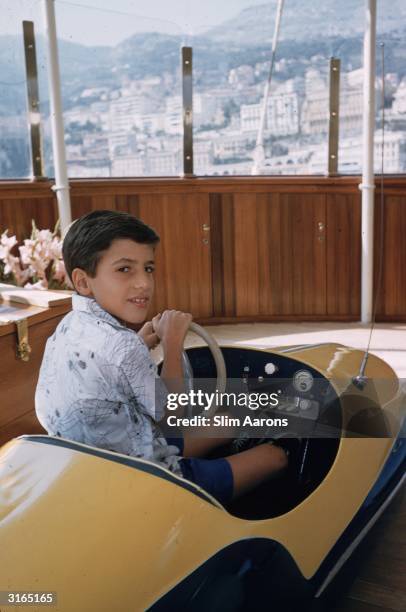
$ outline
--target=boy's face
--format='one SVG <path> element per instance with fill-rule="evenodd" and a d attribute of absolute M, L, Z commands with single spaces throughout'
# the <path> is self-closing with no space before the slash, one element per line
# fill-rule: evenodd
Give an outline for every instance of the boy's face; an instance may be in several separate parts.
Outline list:
<path fill-rule="evenodd" d="M 95 278 L 90 277 L 83 270 L 76 268 L 72 273 L 72 279 L 77 290 L 80 294 L 89 297 L 94 297 L 101 307 L 121 321 L 135 324 L 144 322 L 153 295 L 154 285 L 154 249 L 152 245 L 140 244 L 128 239 L 119 239 L 113 241 L 109 248 L 102 253 L 97 268 Z"/>

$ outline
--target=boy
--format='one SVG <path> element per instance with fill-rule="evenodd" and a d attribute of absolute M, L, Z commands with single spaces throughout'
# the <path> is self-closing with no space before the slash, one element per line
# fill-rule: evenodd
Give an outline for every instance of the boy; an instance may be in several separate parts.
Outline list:
<path fill-rule="evenodd" d="M 66 315 L 47 342 L 36 391 L 35 402 L 37 417 L 48 433 L 117 452 L 158 462 L 175 473 L 197 483 L 223 503 L 251 489 L 286 466 L 286 453 L 281 449 L 266 443 L 225 459 L 197 459 L 225 441 L 185 436 L 180 449 L 169 444 L 161 434 L 158 423 L 165 415 L 167 393 L 165 383 L 173 390 L 173 381 L 183 378 L 181 355 L 185 337 L 192 318 L 190 314 L 174 311 L 166 311 L 143 326 L 137 335 L 129 326 L 145 322 L 154 289 L 154 250 L 160 239 L 151 228 L 127 213 L 103 210 L 92 212 L 75 221 L 67 233 L 63 245 L 63 255 L 67 273 L 76 291 L 72 298 L 72 311 Z M 161 341 L 164 357 L 161 378 L 157 375 L 156 367 L 149 354 L 149 348 Z"/>

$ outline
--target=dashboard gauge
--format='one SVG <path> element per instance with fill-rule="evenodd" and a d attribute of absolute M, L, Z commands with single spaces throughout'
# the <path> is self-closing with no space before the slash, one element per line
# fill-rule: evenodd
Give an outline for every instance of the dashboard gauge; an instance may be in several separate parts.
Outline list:
<path fill-rule="evenodd" d="M 276 365 L 271 362 L 269 362 L 265 364 L 265 373 L 268 375 L 273 375 L 278 369 Z"/>
<path fill-rule="evenodd" d="M 314 381 L 313 376 L 309 371 L 305 370 L 299 370 L 294 374 L 293 379 L 293 385 L 295 389 L 299 392 L 308 392 L 311 390 Z"/>

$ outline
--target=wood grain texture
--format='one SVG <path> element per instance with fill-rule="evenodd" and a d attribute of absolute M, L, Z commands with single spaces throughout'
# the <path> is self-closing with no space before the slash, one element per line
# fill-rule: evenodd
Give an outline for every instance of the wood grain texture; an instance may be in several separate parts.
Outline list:
<path fill-rule="evenodd" d="M 57 219 L 57 212 L 56 201 L 52 195 L 45 196 L 38 198 L 29 197 L 17 199 L 2 199 L 0 191 L 0 233 L 9 228 L 9 235 L 15 234 L 19 241 L 30 236 L 32 227 L 32 220 L 34 220 L 38 228 L 48 228 L 53 229 Z"/>
<path fill-rule="evenodd" d="M 376 196 L 375 209 L 374 271 L 375 289 L 379 296 L 377 307 L 378 318 L 385 317 L 394 317 L 406 314 L 406 196 L 402 194 L 397 196 L 385 196 L 382 208 L 379 191 Z"/>
<path fill-rule="evenodd" d="M 162 239 L 156 251 L 156 273 L 155 310 L 160 311 L 166 308 L 192 312 L 195 317 L 212 316 L 211 248 L 210 231 L 205 231 L 204 226 L 210 227 L 209 198 L 204 194 L 184 193 L 186 194 L 150 195 L 141 195 L 139 202 L 139 216 L 148 224 L 154 227 Z"/>
<path fill-rule="evenodd" d="M 358 187 L 361 182 L 361 176 L 337 176 L 333 177 L 315 176 L 257 176 L 255 177 L 230 177 L 159 178 L 120 179 L 116 178 L 96 179 L 74 179 L 70 181 L 72 197 L 87 195 L 94 196 L 99 194 L 160 193 L 182 193 L 189 191 L 208 193 L 283 193 L 359 193 Z M 54 182 L 48 181 L 34 182 L 27 180 L 17 181 L 0 181 L 0 199 L 40 198 L 54 196 L 51 190 Z M 406 187 L 406 177 L 399 175 L 385 177 L 385 195 L 398 195 Z M 379 188 L 380 179 L 376 179 L 376 183 Z"/>
<path fill-rule="evenodd" d="M 157 289 L 154 306 L 156 312 L 171 307 L 191 311 L 199 320 L 233 320 L 244 317 L 250 320 L 308 320 L 318 316 L 324 320 L 357 320 L 360 312 L 361 200 L 358 177 L 217 177 L 192 179 L 115 179 L 70 181 L 73 219 L 94 209 L 110 209 L 130 212 L 155 227 L 161 236 L 161 244 L 157 250 Z M 406 181 L 406 177 L 385 177 L 384 263 L 377 321 L 406 321 Z M 56 219 L 56 200 L 49 182 L 0 182 L 0 232 L 7 227 L 21 239 L 29 235 L 33 217 L 39 227 L 53 227 Z M 375 243 L 375 287 L 378 282 L 380 216 L 377 203 Z M 203 223 L 210 227 L 210 233 L 202 232 Z M 320 234 L 318 223 L 323 223 L 324 229 Z"/>
<path fill-rule="evenodd" d="M 35 412 L 32 410 L 10 422 L 0 428 L 0 447 L 10 440 L 22 435 L 35 434 L 47 434 L 46 430 L 42 427 L 37 418 Z"/>
<path fill-rule="evenodd" d="M 11 330 L 0 337 L 0 395 L 1 399 L 0 420 L 0 436 L 4 436 L 6 431 L 18 431 L 17 420 L 25 416 L 25 419 L 20 423 L 36 425 L 37 431 L 40 426 L 36 418 L 34 408 L 34 398 L 37 381 L 46 341 L 53 332 L 61 319 L 70 309 L 66 307 L 56 307 L 58 314 L 53 309 L 48 311 L 47 318 L 36 315 L 33 316 L 34 321 L 29 320 L 29 343 L 32 349 L 29 362 L 24 362 L 17 358 L 16 351 L 17 335 L 13 324 Z M 19 433 L 34 433 L 34 431 L 19 430 Z"/>
<path fill-rule="evenodd" d="M 236 298 L 236 312 L 237 316 L 256 315 L 259 311 L 259 275 L 258 252 L 257 219 L 257 213 L 256 196 L 253 194 L 236 194 L 234 197 L 234 248 L 233 252 L 235 265 L 234 276 L 234 287 Z"/>
<path fill-rule="evenodd" d="M 236 317 L 236 296 L 235 287 L 236 283 L 234 247 L 234 196 L 230 194 L 219 194 L 215 193 L 209 195 L 210 209 L 211 245 L 211 262 L 213 297 L 213 317 Z"/>
<path fill-rule="evenodd" d="M 287 214 L 289 217 L 290 235 L 286 235 L 290 257 L 286 257 L 284 269 L 284 276 L 289 276 L 292 280 L 291 288 L 292 292 L 292 305 L 294 314 L 326 314 L 326 271 L 325 251 L 326 247 L 324 234 L 319 236 L 318 224 L 321 223 L 325 228 L 325 197 L 321 195 L 311 195 L 305 194 L 300 196 L 294 195 L 282 195 L 281 206 L 286 205 Z"/>
<path fill-rule="evenodd" d="M 327 287 L 327 313 L 332 315 L 347 314 L 359 317 L 360 313 L 361 291 L 361 199 L 359 193 L 352 196 L 345 196 L 340 194 L 326 196 L 326 227 Z"/>

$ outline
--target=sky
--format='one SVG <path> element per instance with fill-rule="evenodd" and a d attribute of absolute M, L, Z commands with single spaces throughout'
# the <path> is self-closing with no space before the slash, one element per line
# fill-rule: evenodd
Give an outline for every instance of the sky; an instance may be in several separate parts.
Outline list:
<path fill-rule="evenodd" d="M 266 3 L 265 0 L 113 0 L 56 0 L 57 32 L 60 38 L 88 45 L 114 45 L 137 32 L 144 31 L 156 31 L 182 35 L 185 39 L 194 34 L 198 34 L 209 28 L 237 15 L 243 8 Z M 40 33 L 43 29 L 42 6 L 43 0 L 0 0 L 0 34 L 18 34 L 21 30 L 21 20 L 34 20 L 36 33 Z"/>

